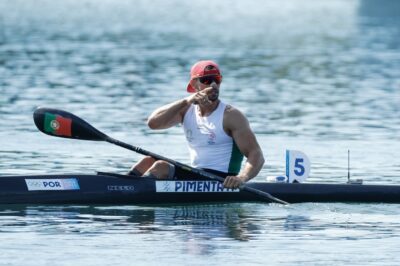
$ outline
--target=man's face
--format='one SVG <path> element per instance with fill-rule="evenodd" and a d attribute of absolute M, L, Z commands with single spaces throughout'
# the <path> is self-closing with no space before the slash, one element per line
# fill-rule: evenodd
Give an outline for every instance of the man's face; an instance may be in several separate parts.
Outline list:
<path fill-rule="evenodd" d="M 213 87 L 212 88 L 214 89 L 209 90 L 207 94 L 208 95 L 208 99 L 213 102 L 219 99 L 219 90 L 222 79 L 222 76 L 216 75 L 209 75 L 211 76 L 207 76 L 201 77 L 196 79 L 196 86 L 195 86 L 197 91 L 201 91 L 207 88 Z"/>

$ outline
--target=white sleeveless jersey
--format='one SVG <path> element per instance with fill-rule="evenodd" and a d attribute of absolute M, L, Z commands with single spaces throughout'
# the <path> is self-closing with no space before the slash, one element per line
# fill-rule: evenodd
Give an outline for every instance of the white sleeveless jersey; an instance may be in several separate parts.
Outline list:
<path fill-rule="evenodd" d="M 240 170 L 241 164 L 243 157 L 236 144 L 231 137 L 226 134 L 223 128 L 223 120 L 226 104 L 220 101 L 216 110 L 206 117 L 199 116 L 199 106 L 192 104 L 187 111 L 183 120 L 183 127 L 188 144 L 192 166 L 198 168 L 203 168 L 211 169 L 227 173 L 232 173 L 237 174 Z"/>

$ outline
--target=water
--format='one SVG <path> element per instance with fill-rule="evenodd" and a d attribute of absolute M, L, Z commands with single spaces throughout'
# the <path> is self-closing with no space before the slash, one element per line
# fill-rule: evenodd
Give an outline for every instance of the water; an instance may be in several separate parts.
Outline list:
<path fill-rule="evenodd" d="M 189 157 L 180 127 L 159 131 L 150 131 L 144 121 L 154 108 L 185 96 L 190 66 L 199 59 L 214 59 L 220 64 L 224 77 L 220 96 L 246 114 L 268 160 L 257 179 L 264 180 L 265 176 L 284 173 L 284 149 L 299 149 L 308 154 L 312 163 L 310 182 L 345 182 L 347 174 L 347 149 L 351 150 L 352 178 L 363 178 L 366 183 L 399 184 L 400 116 L 400 4 L 397 0 L 261 1 L 156 1 L 67 1 L 12 1 L 0 0 L 0 175 L 56 173 L 91 173 L 97 170 L 123 173 L 142 156 L 109 144 L 52 138 L 39 133 L 32 122 L 32 111 L 39 106 L 55 107 L 73 112 L 115 138 L 186 163 Z M 373 204 L 298 204 L 288 207 L 260 204 L 156 206 L 38 206 L 2 207 L 0 211 L 1 265 L 38 264 L 72 264 L 80 265 L 117 264 L 214 264 L 272 264 L 292 265 L 299 262 L 314 265 L 339 264 L 366 265 L 396 265 L 400 260 L 395 252 L 399 237 L 399 208 L 395 205 Z"/>
<path fill-rule="evenodd" d="M 73 262 L 80 265 L 96 265 L 111 262 L 116 265 L 136 264 L 145 265 L 173 264 L 188 265 L 202 265 L 239 264 L 252 265 L 269 263 L 274 264 L 292 265 L 298 263 L 317 265 L 337 264 L 342 265 L 394 265 L 400 228 L 398 221 L 398 209 L 396 205 L 303 204 L 284 208 L 276 205 L 250 204 L 223 204 L 219 205 L 192 205 L 161 207 L 148 206 L 100 207 L 81 206 L 4 208 L 0 212 L 2 247 L 1 261 L 17 265 L 27 265 L 26 261 L 34 258 L 35 265 L 69 265 Z"/>

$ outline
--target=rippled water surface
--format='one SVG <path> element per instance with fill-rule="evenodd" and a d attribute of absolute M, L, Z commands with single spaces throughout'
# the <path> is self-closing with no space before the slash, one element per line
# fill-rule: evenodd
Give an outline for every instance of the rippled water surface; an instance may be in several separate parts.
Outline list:
<path fill-rule="evenodd" d="M 38 132 L 32 122 L 32 113 L 37 106 L 55 107 L 73 112 L 113 137 L 186 163 L 189 157 L 180 127 L 154 132 L 146 127 L 145 120 L 154 108 L 185 96 L 190 66 L 199 59 L 213 59 L 220 64 L 224 77 L 220 96 L 247 115 L 268 160 L 256 180 L 284 172 L 284 149 L 298 149 L 308 154 L 312 163 L 310 182 L 345 182 L 347 174 L 347 150 L 351 151 L 352 176 L 370 183 L 400 184 L 400 2 L 396 0 L 346 0 L 308 1 L 304 0 L 262 1 L 124 1 L 66 0 L 12 1 L 0 0 L 0 175 L 109 171 L 123 173 L 141 156 L 108 144 L 51 138 Z M 0 211 L 0 264 L 9 265 L 35 264 L 80 265 L 117 264 L 176 264 L 180 265 L 263 264 L 267 263 L 289 265 L 300 263 L 315 265 L 347 264 L 356 265 L 397 265 L 400 261 L 397 252 L 400 229 L 399 206 L 379 204 L 310 204 L 285 206 L 259 204 L 237 204 L 170 206 L 1 206 Z"/>

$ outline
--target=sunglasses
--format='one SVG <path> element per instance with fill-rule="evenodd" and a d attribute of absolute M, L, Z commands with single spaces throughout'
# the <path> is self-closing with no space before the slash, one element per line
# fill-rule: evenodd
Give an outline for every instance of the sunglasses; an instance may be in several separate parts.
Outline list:
<path fill-rule="evenodd" d="M 209 85 L 213 82 L 217 83 L 215 84 L 220 84 L 222 80 L 222 76 L 218 75 L 214 75 L 216 76 L 209 76 L 199 77 L 199 80 L 202 84 Z"/>

